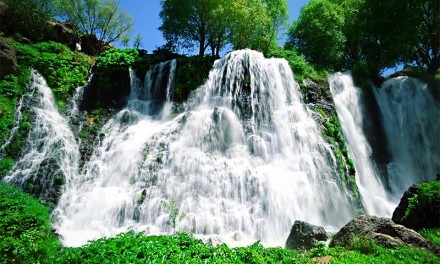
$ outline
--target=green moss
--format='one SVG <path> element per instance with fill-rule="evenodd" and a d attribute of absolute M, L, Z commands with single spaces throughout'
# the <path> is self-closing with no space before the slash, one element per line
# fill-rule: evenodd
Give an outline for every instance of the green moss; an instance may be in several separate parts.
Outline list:
<path fill-rule="evenodd" d="M 55 236 L 51 227 L 49 209 L 39 203 L 36 199 L 14 187 L 0 182 L 0 263 L 39 263 L 49 259 L 56 254 L 61 245 Z"/>
<path fill-rule="evenodd" d="M 320 114 L 322 117 L 327 119 L 327 123 L 324 123 L 323 135 L 327 142 L 334 146 L 333 151 L 335 156 L 337 164 L 337 171 L 343 188 L 348 191 L 352 194 L 355 205 L 355 211 L 357 215 L 363 214 L 364 210 L 358 188 L 356 183 L 355 174 L 356 173 L 353 161 L 348 157 L 348 151 L 347 146 L 343 137 L 341 128 L 340 123 L 336 115 L 331 115 L 329 118 L 323 109 L 318 108 L 316 112 Z"/>

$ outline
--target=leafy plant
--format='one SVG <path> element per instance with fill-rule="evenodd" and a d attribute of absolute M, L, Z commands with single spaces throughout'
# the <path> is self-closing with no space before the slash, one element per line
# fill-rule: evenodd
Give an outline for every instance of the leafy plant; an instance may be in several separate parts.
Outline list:
<path fill-rule="evenodd" d="M 436 181 L 424 182 L 418 185 L 418 190 L 414 197 L 408 199 L 409 201 L 408 207 L 405 213 L 406 218 L 407 217 L 413 214 L 420 214 L 421 217 L 426 219 L 429 217 L 430 207 L 435 201 L 440 201 L 440 181 Z"/>
<path fill-rule="evenodd" d="M 49 208 L 44 206 L 31 196 L 12 186 L 0 182 L 0 263 L 39 263 L 50 258 L 50 257 L 55 256 L 61 245 L 55 236 L 51 227 L 50 222 Z"/>
<path fill-rule="evenodd" d="M 185 218 L 187 216 L 183 213 L 181 213 L 178 207 L 173 198 L 172 198 L 168 201 L 162 201 L 162 205 L 166 213 L 169 214 L 169 223 L 172 228 L 173 228 L 174 232 L 175 233 L 176 233 L 176 229 L 179 222 Z"/>
<path fill-rule="evenodd" d="M 420 234 L 431 241 L 432 242 L 437 245 L 440 246 L 440 228 L 434 228 L 432 229 L 423 229 L 419 231 Z"/>

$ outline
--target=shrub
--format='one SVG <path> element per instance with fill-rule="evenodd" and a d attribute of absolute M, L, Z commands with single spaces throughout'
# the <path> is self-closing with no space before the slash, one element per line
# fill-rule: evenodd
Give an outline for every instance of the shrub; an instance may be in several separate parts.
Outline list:
<path fill-rule="evenodd" d="M 430 206 L 436 202 L 440 201 L 440 181 L 436 181 L 424 182 L 418 185 L 418 190 L 414 197 L 408 199 L 409 201 L 408 207 L 405 213 L 405 217 L 409 217 L 411 215 L 416 214 L 420 214 L 420 218 L 427 219 L 431 216 L 429 214 L 431 210 Z"/>
<path fill-rule="evenodd" d="M 41 204 L 33 197 L 12 186 L 0 182 L 0 263 L 39 263 L 55 255 L 61 244 L 56 238 L 50 225 L 50 220 L 49 209 Z"/>

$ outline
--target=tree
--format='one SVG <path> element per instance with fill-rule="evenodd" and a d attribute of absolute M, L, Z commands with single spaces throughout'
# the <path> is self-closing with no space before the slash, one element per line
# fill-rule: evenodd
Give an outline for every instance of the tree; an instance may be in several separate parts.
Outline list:
<path fill-rule="evenodd" d="M 0 2 L 0 31 L 4 32 L 7 35 L 11 35 L 17 33 L 22 35 L 34 41 L 39 41 L 44 39 L 49 32 L 48 21 L 53 17 L 52 1 L 48 0 L 5 0 Z"/>
<path fill-rule="evenodd" d="M 162 8 L 160 15 L 163 22 L 160 28 L 166 40 L 173 43 L 182 48 L 187 49 L 191 49 L 198 45 L 199 51 L 199 55 L 203 56 L 209 46 L 213 55 L 219 55 L 219 53 L 226 43 L 232 44 L 235 49 L 251 48 L 263 51 L 267 51 L 271 45 L 276 42 L 276 33 L 284 24 L 287 18 L 287 3 L 283 0 L 161 0 Z"/>
<path fill-rule="evenodd" d="M 409 5 L 414 12 L 415 23 L 412 25 L 416 25 L 415 30 L 411 30 L 412 33 L 415 33 L 417 46 L 416 49 L 415 56 L 409 57 L 408 62 L 415 60 L 418 65 L 427 67 L 430 74 L 435 75 L 440 67 L 440 1 L 436 0 L 406 0 L 409 1 Z"/>
<path fill-rule="evenodd" d="M 199 48 L 199 55 L 203 56 L 209 44 L 209 27 L 210 17 L 210 13 L 215 10 L 220 1 L 214 0 L 161 0 L 162 9 L 160 13 L 162 24 L 159 28 L 168 42 L 173 42 L 184 48 L 191 49 L 196 43 Z"/>
<path fill-rule="evenodd" d="M 414 52 L 414 30 L 416 14 L 407 1 L 416 1 L 414 0 L 312 0 L 307 6 L 302 9 L 299 19 L 294 22 L 289 34 L 288 48 L 294 47 L 303 52 L 308 59 L 314 63 L 332 70 L 349 69 L 362 72 L 368 77 L 378 76 L 385 69 L 394 67 L 400 63 L 404 62 L 407 57 Z"/>
<path fill-rule="evenodd" d="M 315 64 L 331 69 L 337 69 L 341 67 L 343 59 L 346 39 L 343 30 L 345 24 L 344 11 L 339 5 L 334 3 L 329 0 L 312 0 L 309 4 L 302 8 L 300 15 L 298 20 L 294 22 L 289 32 L 289 38 L 286 44 L 286 48 L 296 48 L 305 55 L 306 59 Z"/>
<path fill-rule="evenodd" d="M 168 201 L 162 201 L 162 205 L 164 209 L 165 212 L 169 214 L 169 223 L 172 227 L 174 231 L 174 233 L 176 233 L 176 229 L 179 221 L 183 220 L 183 217 L 184 219 L 186 215 L 184 213 L 180 213 L 180 211 L 175 202 L 173 198 L 172 198 Z"/>
<path fill-rule="evenodd" d="M 138 33 L 135 38 L 133 44 L 133 48 L 138 49 L 141 47 L 142 47 L 142 37 L 140 33 Z"/>
<path fill-rule="evenodd" d="M 110 43 L 122 39 L 131 29 L 133 25 L 133 18 L 119 7 L 119 2 L 115 0 L 58 0 L 57 10 L 59 15 L 74 24 L 83 34 L 96 36 L 98 41 L 104 45 L 104 43 Z"/>

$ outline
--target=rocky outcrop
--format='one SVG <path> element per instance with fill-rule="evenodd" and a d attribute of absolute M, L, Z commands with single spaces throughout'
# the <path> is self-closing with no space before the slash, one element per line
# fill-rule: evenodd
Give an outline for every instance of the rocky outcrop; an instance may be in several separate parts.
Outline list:
<path fill-rule="evenodd" d="M 407 212 L 409 204 L 409 200 L 417 195 L 419 191 L 419 184 L 415 184 L 410 187 L 403 195 L 398 206 L 393 213 L 392 220 L 396 223 L 415 230 L 420 230 L 424 228 L 440 228 L 440 201 L 436 199 L 430 199 L 429 202 L 430 204 L 424 207 L 426 212 L 420 213 L 420 212 L 409 214 Z"/>
<path fill-rule="evenodd" d="M 9 74 L 16 74 L 18 71 L 17 59 L 15 50 L 9 42 L 4 38 L 0 38 L 0 76 L 3 76 Z"/>
<path fill-rule="evenodd" d="M 365 216 L 359 216 L 352 220 L 339 231 L 333 238 L 330 244 L 330 247 L 340 246 L 345 247 L 351 246 L 356 239 L 360 238 L 368 240 L 372 240 L 379 245 L 386 248 L 395 248 L 402 244 L 430 251 L 436 254 L 440 254 L 440 248 L 436 246 L 432 243 L 413 230 L 396 224 L 390 219 L 363 215 Z"/>
<path fill-rule="evenodd" d="M 285 249 L 297 249 L 308 250 L 314 247 L 317 242 L 323 241 L 327 241 L 328 237 L 324 228 L 319 226 L 313 225 L 306 222 L 300 221 L 296 221 L 292 227 L 288 238 L 286 242 Z"/>

